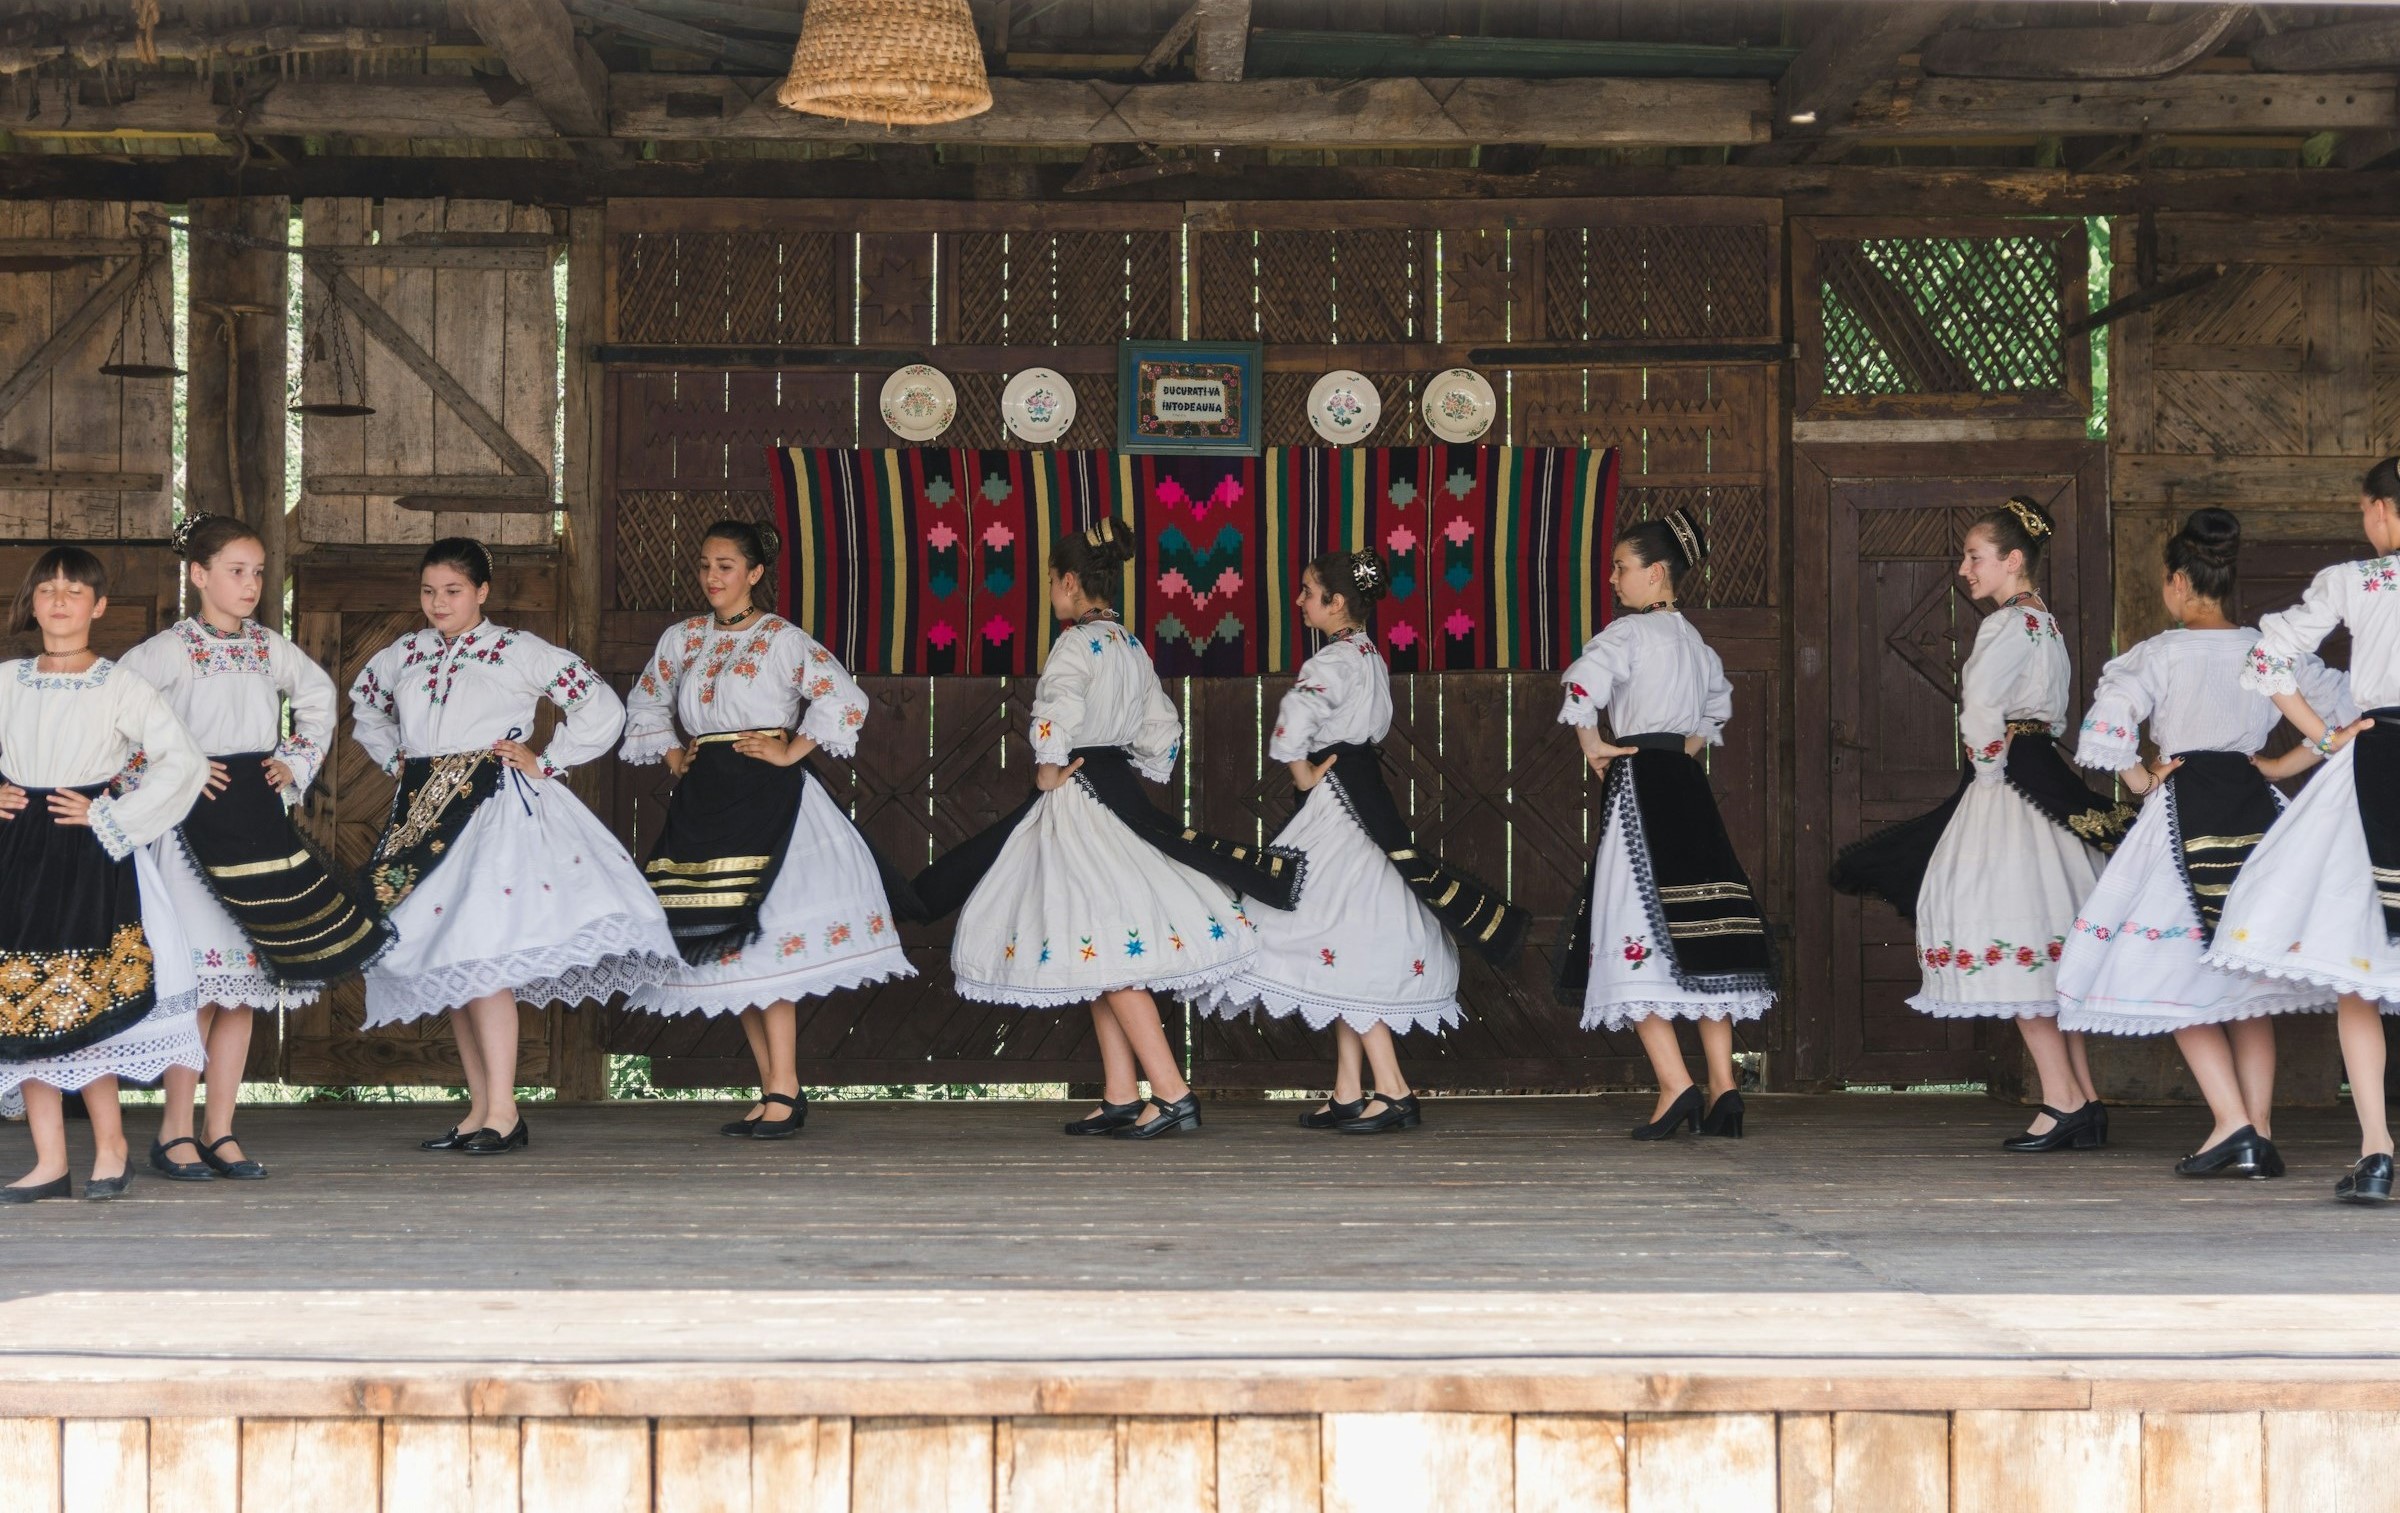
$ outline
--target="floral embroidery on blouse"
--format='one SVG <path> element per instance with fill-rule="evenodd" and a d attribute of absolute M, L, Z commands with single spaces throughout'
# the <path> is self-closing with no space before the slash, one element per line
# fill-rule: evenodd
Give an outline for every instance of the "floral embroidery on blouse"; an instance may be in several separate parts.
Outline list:
<path fill-rule="evenodd" d="M 1653 953 L 1644 939 L 1632 936 L 1625 936 L 1621 949 L 1621 956 L 1635 971 L 1643 968 Z"/>
<path fill-rule="evenodd" d="M 547 694 L 562 709 L 571 710 L 589 698 L 592 692 L 594 675 L 588 665 L 578 659 L 569 662 L 552 681 Z"/>
<path fill-rule="evenodd" d="M 2362 561 L 2357 564 L 2362 576 L 2362 589 L 2367 592 L 2400 591 L 2400 564 L 2400 558 L 2386 557 Z"/>
<path fill-rule="evenodd" d="M 172 628 L 184 643 L 195 678 L 225 673 L 271 675 L 271 646 L 263 628 L 246 619 L 238 631 L 230 635 L 217 634 L 195 621 L 187 620 Z"/>
<path fill-rule="evenodd" d="M 1972 759 L 1979 763 L 1989 763 L 1999 759 L 2005 749 L 2006 737 L 1994 739 L 1975 751 Z"/>
<path fill-rule="evenodd" d="M 2081 730 L 2095 734 L 2120 739 L 2130 738 L 2131 732 L 2127 727 L 2092 718 L 2088 718 L 2081 722 Z"/>
<path fill-rule="evenodd" d="M 517 636 L 513 630 L 500 631 L 487 642 L 483 639 L 493 628 L 486 622 L 451 642 L 436 632 L 419 632 L 412 635 L 400 665 L 403 671 L 425 663 L 433 663 L 426 675 L 424 690 L 433 705 L 445 705 L 461 661 L 472 661 L 491 666 L 501 665 Z M 388 696 L 383 702 L 389 710 Z"/>
<path fill-rule="evenodd" d="M 394 713 L 395 706 L 391 692 L 383 687 L 371 664 L 359 680 L 357 687 L 358 696 L 370 707 L 387 716 Z"/>
<path fill-rule="evenodd" d="M 2087 934 L 2100 941 L 2106 941 L 2116 937 L 2133 936 L 2149 941 L 2171 940 L 2195 937 L 2198 933 L 2196 927 L 2189 925 L 2146 926 L 2134 921 L 2124 921 L 2113 927 L 2095 924 L 2079 916 L 2072 927 L 2076 933 Z"/>
<path fill-rule="evenodd" d="M 2046 639 L 2051 640 L 2059 639 L 2058 633 L 2054 624 L 2046 622 L 2045 617 L 2033 611 L 2024 611 L 2023 616 L 2023 628 L 2029 639 L 2037 643 Z"/>
<path fill-rule="evenodd" d="M 2065 936 L 2053 936 L 2046 944 L 2022 944 L 1996 940 L 1980 945 L 1960 945 L 1950 942 L 1924 948 L 1921 953 L 1923 964 L 1931 969 L 1954 969 L 1971 976 L 1983 971 L 2012 966 L 2026 970 L 2034 970 L 2057 963 L 2062 956 Z"/>
<path fill-rule="evenodd" d="M 109 658 L 99 658 L 84 673 L 45 673 L 36 670 L 36 658 L 24 658 L 17 663 L 18 679 L 21 686 L 41 690 L 71 690 L 95 688 L 101 685 L 115 664 Z"/>

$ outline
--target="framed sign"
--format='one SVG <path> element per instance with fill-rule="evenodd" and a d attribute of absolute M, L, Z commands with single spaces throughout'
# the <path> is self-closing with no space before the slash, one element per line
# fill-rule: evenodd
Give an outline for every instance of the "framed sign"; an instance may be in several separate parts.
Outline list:
<path fill-rule="evenodd" d="M 1118 450 L 1127 453 L 1226 454 L 1256 455 L 1261 449 L 1262 347 L 1255 343 L 1128 341 L 1120 343 Z"/>

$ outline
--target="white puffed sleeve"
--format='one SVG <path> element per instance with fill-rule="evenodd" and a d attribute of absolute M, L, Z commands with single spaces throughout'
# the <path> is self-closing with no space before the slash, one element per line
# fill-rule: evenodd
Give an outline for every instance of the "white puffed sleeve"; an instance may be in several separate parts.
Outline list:
<path fill-rule="evenodd" d="M 296 805 L 320 773 L 337 726 L 338 692 L 329 674 L 288 639 L 270 630 L 267 635 L 276 686 L 289 703 L 291 730 L 276 744 L 275 755 L 292 772 L 293 784 L 284 794 L 287 805 Z"/>
<path fill-rule="evenodd" d="M 170 693 L 191 681 L 191 660 L 180 639 L 171 628 L 146 639 L 118 659 L 118 667 L 139 677 L 162 694 Z"/>
<path fill-rule="evenodd" d="M 678 745 L 675 711 L 681 673 L 685 667 L 679 656 L 683 627 L 674 624 L 662 636 L 648 665 L 634 683 L 626 701 L 626 727 L 619 757 L 631 765 L 655 764 Z"/>
<path fill-rule="evenodd" d="M 1337 709 L 1350 690 L 1342 674 L 1361 659 L 1350 654 L 1347 642 L 1337 642 L 1308 659 L 1299 671 L 1295 683 L 1281 698 L 1267 752 L 1270 761 L 1287 763 L 1306 759 L 1317 746 L 1316 732 L 1322 722 Z"/>
<path fill-rule="evenodd" d="M 354 681 L 349 692 L 353 712 L 352 738 L 377 766 L 388 772 L 397 772 L 405 755 L 395 711 L 394 690 L 408 637 L 377 653 Z"/>
<path fill-rule="evenodd" d="M 112 686 L 115 730 L 131 752 L 141 753 L 143 764 L 139 786 L 93 800 L 89 812 L 90 827 L 110 857 L 121 860 L 180 823 L 208 780 L 208 763 L 198 745 L 155 688 L 142 678 L 125 678 L 121 688 Z"/>
<path fill-rule="evenodd" d="M 1061 636 L 1052 646 L 1036 686 L 1028 732 L 1036 762 L 1064 766 L 1076 742 L 1075 738 L 1094 671 L 1092 653 L 1086 649 L 1086 638 L 1070 632 Z"/>
<path fill-rule="evenodd" d="M 1732 716 L 1732 687 L 1724 672 L 1721 657 L 1711 648 L 1704 647 L 1708 684 L 1703 712 L 1702 734 L 1709 746 L 1723 746 L 1723 728 Z"/>
<path fill-rule="evenodd" d="M 1154 674 L 1148 678 L 1140 722 L 1130 746 L 1130 759 L 1136 771 L 1152 782 L 1163 783 L 1169 779 L 1180 750 L 1182 731 L 1181 717 Z"/>
<path fill-rule="evenodd" d="M 540 638 L 519 632 L 517 641 L 509 648 L 508 665 L 531 683 L 535 692 L 555 705 L 564 717 L 538 761 L 545 775 L 553 778 L 612 749 L 625 725 L 625 706 L 616 694 L 583 659 Z"/>
<path fill-rule="evenodd" d="M 2157 669 L 2149 652 L 2150 642 L 2142 642 L 2106 663 L 2079 729 L 2074 759 L 2077 765 L 2095 770 L 2122 771 L 2139 758 L 2139 730 L 2157 706 L 2153 677 Z"/>
<path fill-rule="evenodd" d="M 2358 575 L 2354 564 L 2336 564 L 2317 573 L 2298 606 L 2262 617 L 2259 642 L 2252 648 L 2241 681 L 2243 687 L 2268 695 L 2300 692 L 2295 670 L 2300 657 L 2314 651 L 2345 620 L 2351 584 Z"/>
<path fill-rule="evenodd" d="M 1633 623 L 1629 619 L 1616 621 L 1590 640 L 1561 676 L 1565 694 L 1559 722 L 1583 728 L 1597 728 L 1601 715 L 1632 670 L 1631 634 L 1623 629 Z"/>
<path fill-rule="evenodd" d="M 2356 721 L 2363 712 L 2357 704 L 2348 673 L 2329 666 L 2313 654 L 2297 659 L 2293 672 L 2300 694 L 2331 728 L 2340 728 Z"/>
<path fill-rule="evenodd" d="M 869 698 L 831 652 L 803 631 L 793 626 L 787 634 L 798 642 L 794 682 L 807 707 L 799 732 L 815 741 L 818 747 L 842 758 L 855 757 L 860 732 L 869 711 Z"/>
<path fill-rule="evenodd" d="M 1974 780 L 1980 784 L 2003 781 L 2007 746 L 2007 704 L 2025 663 L 2035 652 L 2035 642 L 2018 631 L 2020 617 L 2006 610 L 1987 616 L 1978 629 L 1975 647 L 1962 669 L 1959 720 L 1960 738 L 1973 767 Z"/>

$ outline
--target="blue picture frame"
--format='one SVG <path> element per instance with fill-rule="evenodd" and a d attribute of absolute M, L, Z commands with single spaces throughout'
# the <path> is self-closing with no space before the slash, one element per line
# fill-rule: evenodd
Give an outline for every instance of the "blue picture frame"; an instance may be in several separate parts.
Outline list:
<path fill-rule="evenodd" d="M 1262 450 L 1263 349 L 1260 343 L 1127 340 L 1119 343 L 1117 451 L 1135 454 L 1256 455 Z"/>

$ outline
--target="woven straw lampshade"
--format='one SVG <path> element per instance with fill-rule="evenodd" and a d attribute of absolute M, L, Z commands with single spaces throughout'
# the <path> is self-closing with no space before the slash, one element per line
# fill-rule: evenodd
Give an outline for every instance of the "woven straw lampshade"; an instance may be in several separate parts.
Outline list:
<path fill-rule="evenodd" d="M 788 76 L 777 90 L 777 102 L 796 111 L 887 125 L 928 125 L 958 120 L 991 109 L 992 100 L 979 41 L 966 0 L 809 0 Z"/>

